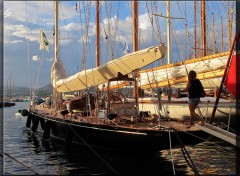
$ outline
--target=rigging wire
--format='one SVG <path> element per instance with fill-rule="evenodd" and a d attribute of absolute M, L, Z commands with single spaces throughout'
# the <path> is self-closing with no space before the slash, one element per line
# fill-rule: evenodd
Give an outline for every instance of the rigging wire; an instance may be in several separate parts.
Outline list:
<path fill-rule="evenodd" d="M 103 27 L 105 34 L 106 43 L 107 43 L 106 51 L 105 55 L 107 62 L 116 58 L 117 56 L 118 58 L 118 53 L 116 48 L 118 48 L 117 43 L 117 42 L 121 40 L 118 33 L 119 25 L 119 9 L 119 3 L 120 5 L 119 1 L 117 5 L 117 10 L 114 10 L 113 2 L 108 2 L 108 4 L 105 0 L 105 11 L 106 19 L 104 20 Z M 117 11 L 117 15 L 112 14 L 116 11 Z M 107 29 L 107 33 L 105 27 L 105 25 Z"/>
<path fill-rule="evenodd" d="M 83 36 L 84 35 L 83 30 L 83 25 L 82 20 L 83 22 L 82 17 L 82 8 L 80 8 L 80 1 L 79 4 L 79 17 L 80 23 L 81 35 L 79 36 Z M 84 67 L 83 66 L 84 62 L 81 60 L 85 57 L 82 57 L 80 60 L 80 64 L 78 70 L 79 71 L 83 70 Z M 84 39 L 82 38 L 84 37 L 80 37 L 81 42 L 84 44 Z M 84 2 L 85 1 L 81 2 L 84 3 Z M 83 49 L 84 47 L 84 46 L 83 44 Z M 84 5 L 83 6 L 84 8 Z"/>
<path fill-rule="evenodd" d="M 75 59 L 77 72 L 81 71 L 80 70 L 80 61 L 81 63 L 79 49 L 80 48 L 78 40 L 78 36 L 80 38 L 79 36 L 81 36 L 82 26 L 80 25 L 81 26 L 76 25 L 78 26 L 76 27 L 77 29 L 76 33 L 77 37 L 75 38 L 77 38 L 76 43 L 76 57 Z M 80 1 L 78 6 L 78 2 L 76 2 L 75 7 L 75 15 L 76 13 L 74 20 L 77 25 L 78 24 L 78 21 L 80 19 L 78 15 L 78 11 L 81 18 L 81 14 Z"/>
<path fill-rule="evenodd" d="M 59 1 L 60 9 L 63 19 L 64 24 L 67 26 L 66 18 L 63 12 L 63 10 L 62 6 L 61 1 Z M 73 46 L 71 41 L 70 44 L 70 49 L 68 51 L 69 54 L 66 55 L 70 58 L 67 59 L 70 61 L 71 59 L 71 57 L 70 57 L 73 50 Z M 62 38 L 62 40 L 72 40 L 71 39 L 69 32 L 67 28 L 64 28 L 67 35 L 67 38 L 65 39 L 66 38 Z M 72 67 L 74 66 L 70 65 L 71 62 L 67 62 L 68 63 L 68 67 L 72 69 L 68 69 L 68 70 L 73 71 Z M 77 70 L 78 68 L 78 64 L 75 64 L 76 68 Z"/>
<path fill-rule="evenodd" d="M 106 50 L 104 54 L 105 54 L 105 56 L 106 60 L 103 62 L 107 62 L 111 59 L 108 58 L 109 53 L 109 49 L 110 43 L 109 45 L 110 41 L 110 36 L 111 34 L 109 28 L 109 23 L 108 25 L 109 21 L 109 13 L 108 15 L 109 11 L 108 13 L 107 1 L 104 1 L 104 4 L 105 10 L 104 10 L 106 14 L 105 14 L 107 17 L 105 21 L 103 19 L 103 28 L 106 33 L 106 29 L 104 28 L 107 28 L 107 38 L 105 35 L 106 43 L 106 48 L 105 48 Z"/>
<path fill-rule="evenodd" d="M 231 150 L 226 147 L 224 147 L 214 142 L 212 142 L 208 140 L 195 135 L 190 133 L 186 131 L 181 131 L 183 132 L 194 137 L 203 141 L 203 142 L 207 142 L 212 144 L 210 145 L 214 145 L 219 147 L 224 150 L 234 153 L 236 152 L 232 150 Z M 207 144 L 201 144 L 207 146 L 209 145 Z"/>
<path fill-rule="evenodd" d="M 90 46 L 89 39 L 89 31 L 90 15 L 90 11 L 91 3 L 90 1 L 87 5 L 86 9 L 84 9 L 86 14 L 89 14 L 85 16 L 85 19 L 87 23 L 85 31 L 85 35 L 83 35 L 87 38 L 84 41 L 83 55 L 84 62 L 85 66 L 83 69 L 85 72 L 85 76 L 86 74 L 86 60 L 87 56 L 86 54 L 87 48 L 89 51 L 89 55 L 91 68 L 91 72 L 93 72 L 94 68 L 95 68 L 92 55 L 92 47 Z M 98 104 L 96 103 L 98 100 L 98 89 L 96 85 L 95 80 L 94 74 L 92 74 L 93 86 L 94 88 L 95 86 L 94 93 L 97 98 L 95 100 L 95 104 Z M 86 102 L 87 106 L 89 109 L 90 115 L 92 115 L 91 107 L 90 102 L 90 88 L 87 88 L 88 95 L 87 96 Z M 86 86 L 87 84 L 87 75 L 86 77 Z M 98 108 L 98 105 L 96 105 L 96 108 Z M 98 113 L 96 110 L 95 113 Z M 99 8 L 98 10 L 101 11 Z M 100 6 L 98 7 L 100 8 Z M 87 13 L 86 12 L 87 10 Z"/>
<path fill-rule="evenodd" d="M 185 65 L 185 60 L 183 56 L 182 51 L 181 53 L 178 49 L 177 51 L 181 54 L 183 65 L 184 63 L 184 67 L 187 74 L 188 74 L 188 70 L 186 64 Z M 171 26 L 175 39 L 177 39 L 175 32 L 172 26 L 171 24 Z M 177 42 L 175 43 L 177 43 L 179 47 L 177 48 L 182 48 L 179 46 L 181 46 L 179 41 L 177 40 Z"/>
<path fill-rule="evenodd" d="M 4 155 L 8 156 L 10 158 L 21 165 L 25 167 L 36 175 L 41 175 L 39 174 L 38 173 L 28 166 L 27 166 L 21 162 L 19 161 L 15 158 L 8 154 L 9 153 L 4 152 Z M 0 156 L 2 156 L 3 158 L 3 156 L 1 153 Z"/>
<path fill-rule="evenodd" d="M 86 53 L 87 46 L 89 45 L 89 27 L 90 11 L 91 1 L 90 1 L 86 8 L 87 8 L 87 12 L 85 17 L 86 23 L 87 24 L 85 30 L 85 35 L 83 36 L 87 37 L 85 39 L 85 45 L 86 49 L 83 49 L 83 64 L 85 65 L 82 65 L 84 70 L 84 73 L 86 77 L 85 76 L 85 80 L 86 88 L 88 84 L 87 83 L 87 78 L 86 61 L 86 57 L 87 59 Z M 87 95 L 86 102 L 87 111 L 91 112 L 90 113 L 90 116 L 92 116 L 92 114 L 90 102 L 90 93 L 89 89 L 91 88 L 88 88 L 84 91 L 87 91 Z M 92 73 L 93 79 L 94 81 L 94 76 Z M 92 70 L 93 72 L 93 68 L 92 66 Z M 95 86 L 95 81 L 94 83 Z M 87 115 L 88 117 L 88 112 Z"/>
<path fill-rule="evenodd" d="M 160 118 L 161 114 L 160 111 L 161 107 L 160 109 L 161 105 L 161 96 L 159 92 L 158 90 L 157 95 L 158 96 L 157 103 L 157 111 L 155 108 L 155 112 L 156 110 Z M 154 90 L 151 83 L 150 85 L 150 81 L 151 82 L 147 71 L 147 76 L 151 91 L 154 92 Z M 157 82 L 155 78 L 156 85 L 157 87 Z M 160 125 L 160 120 L 159 122 L 159 127 Z M 153 71 L 152 72 L 153 74 Z M 153 75 L 154 77 L 154 74 Z"/>
<path fill-rule="evenodd" d="M 171 138 L 171 132 L 169 128 L 168 132 L 169 130 L 169 143 L 171 155 L 172 161 L 173 173 L 175 176 L 175 171 L 174 162 L 172 149 Z"/>
<path fill-rule="evenodd" d="M 30 69 L 30 56 L 29 45 L 29 41 L 28 36 L 29 32 L 28 28 L 26 28 L 27 30 L 27 35 L 26 33 L 27 37 L 26 35 L 27 47 L 27 55 L 28 69 L 28 74 L 29 88 L 29 94 L 32 98 L 31 84 Z M 26 1 L 26 26 L 28 26 L 28 7 L 27 9 L 28 4 L 27 4 L 28 2 Z"/>
<path fill-rule="evenodd" d="M 92 151 L 104 164 L 109 168 L 117 175 L 119 175 L 119 173 L 105 160 L 101 155 L 97 153 L 97 151 L 92 148 L 78 133 L 70 126 L 72 125 L 68 125 L 70 129 L 74 132 L 79 139 Z"/>
<path fill-rule="evenodd" d="M 111 59 L 108 58 L 109 54 L 111 57 L 111 48 L 110 50 L 111 46 L 111 39 L 112 39 L 110 26 L 109 24 L 111 20 L 110 19 L 109 11 L 108 8 L 107 3 L 108 5 L 107 1 L 104 1 L 104 4 L 105 10 L 104 10 L 106 14 L 104 15 L 106 15 L 106 19 L 103 22 L 103 27 L 105 34 L 106 44 L 106 48 L 105 48 L 106 50 L 105 55 L 106 61 L 104 62 L 107 62 L 111 60 Z M 105 27 L 106 29 L 107 27 L 107 33 L 106 31 Z"/>
<path fill-rule="evenodd" d="M 152 27 L 153 30 L 152 30 L 155 34 L 158 39 L 159 39 L 160 43 L 162 43 L 162 39 L 160 33 L 161 33 L 160 30 L 160 24 L 159 26 L 158 20 L 155 20 L 155 23 L 158 23 L 158 24 L 156 24 L 157 30 L 157 32 L 153 23 L 153 19 L 154 19 L 153 16 L 154 18 L 153 14 L 151 17 L 150 14 L 150 10 L 149 10 L 147 2 L 146 3 L 146 7 L 149 19 L 151 23 Z"/>
<path fill-rule="evenodd" d="M 38 89 L 40 74 L 41 70 L 41 66 L 43 62 L 43 53 L 42 51 L 42 55 L 39 62 L 41 63 L 37 65 L 39 66 L 38 67 L 37 72 L 35 76 L 36 76 L 35 81 L 36 79 L 35 84 L 35 85 L 32 91 L 33 97 L 33 99 L 36 94 L 36 90 Z M 40 15 L 41 13 L 40 18 L 40 32 L 42 29 L 42 16 L 43 2 L 41 2 L 41 11 Z M 41 33 L 40 34 L 41 36 Z"/>
<path fill-rule="evenodd" d="M 119 25 L 120 13 L 121 9 L 120 11 L 121 7 L 121 3 L 118 1 L 117 7 L 117 11 L 116 9 L 117 13 L 116 28 L 115 27 L 116 31 L 116 35 L 115 39 L 116 41 L 120 41 L 121 40 L 120 31 L 116 29 L 119 29 Z M 116 57 L 120 57 L 116 49 L 115 53 L 116 51 Z M 126 48 L 123 48 L 123 53 L 125 49 Z M 122 45 L 118 46 L 119 47 Z M 126 43 L 126 40 L 125 41 Z"/>
<path fill-rule="evenodd" d="M 189 33 L 189 37 L 191 36 L 191 33 Z M 202 44 L 200 42 L 197 43 Z M 210 49 L 208 45 L 208 49 Z M 208 6 L 210 6 L 208 5 Z M 208 3 L 209 4 L 209 3 Z M 211 5 L 211 4 L 210 5 Z"/>
<path fill-rule="evenodd" d="M 159 40 L 162 45 L 163 42 L 162 36 L 161 33 L 162 35 L 160 22 L 159 19 L 158 21 L 156 17 L 152 18 L 156 20 L 153 21 L 155 21 L 155 25 L 157 28 L 157 32 L 159 36 Z M 157 2 L 153 2 L 156 4 L 154 5 L 153 3 L 153 8 L 155 6 L 156 9 L 155 10 L 157 13 L 159 11 L 158 8 Z"/>
<path fill-rule="evenodd" d="M 182 58 L 185 68 L 186 72 L 188 75 L 188 70 L 185 63 L 185 59 L 183 59 Z M 202 62 L 206 65 L 204 66 L 207 66 L 211 71 L 215 71 L 209 67 L 211 66 L 206 63 L 207 61 Z M 178 39 L 176 36 L 175 30 L 172 28 L 174 36 L 175 39 Z M 178 42 L 175 43 L 177 43 L 179 47 L 177 48 L 181 48 L 182 44 L 181 46 L 179 40 L 175 40 Z M 182 57 L 183 58 L 183 56 L 182 52 L 180 52 Z M 200 63 L 195 64 L 197 65 Z M 214 74 L 216 73 L 211 72 Z M 180 51 L 182 50 L 177 50 Z"/>
<path fill-rule="evenodd" d="M 215 13 L 213 14 L 219 14 L 219 10 L 217 12 L 215 7 L 216 5 L 214 4 L 215 2 L 212 3 L 209 3 L 208 6 L 211 11 Z M 224 5 L 225 2 L 227 5 L 227 3 L 225 1 L 224 3 L 221 2 L 217 2 L 217 4 L 221 10 L 220 11 L 222 12 L 226 12 L 227 10 L 226 8 L 230 7 L 229 6 L 229 4 L 228 7 L 223 7 Z M 222 35 L 227 36 L 227 33 L 225 33 L 229 30 L 227 30 L 229 27 L 229 23 L 227 22 L 223 22 L 223 24 L 228 24 L 226 28 L 223 30 L 224 34 Z M 232 8 L 230 8 L 231 12 L 231 22 L 232 20 L 233 14 L 235 14 L 234 7 L 234 1 L 232 4 Z M 219 16 L 218 15 L 214 17 L 217 18 L 217 23 L 220 23 L 221 20 Z M 224 20 L 224 21 L 229 19 L 225 19 L 229 16 L 226 15 L 226 18 L 222 20 Z M 226 41 L 225 44 L 224 42 L 225 46 L 229 45 Z M 219 43 L 220 46 L 221 42 L 218 42 L 217 42 L 217 44 Z M 230 25 L 234 24 L 235 26 L 235 23 L 234 23 L 230 24 Z M 221 38 L 219 37 L 218 39 L 220 40 Z M 236 21 L 236 20 L 237 19 L 233 20 Z M 231 35 L 232 37 L 234 36 L 232 35 Z M 222 17 L 224 17 L 223 15 Z"/>
<path fill-rule="evenodd" d="M 176 129 L 172 129 L 174 130 L 174 133 L 180 145 L 182 153 L 183 153 L 184 158 L 187 163 L 193 170 L 195 174 L 195 175 L 199 175 L 199 173 L 195 165 L 186 149 L 183 144 L 178 134 Z"/>

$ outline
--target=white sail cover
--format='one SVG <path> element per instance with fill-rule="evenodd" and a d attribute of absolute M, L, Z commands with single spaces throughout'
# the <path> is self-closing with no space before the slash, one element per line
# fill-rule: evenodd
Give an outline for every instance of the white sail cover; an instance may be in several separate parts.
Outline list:
<path fill-rule="evenodd" d="M 180 63 L 173 64 L 169 65 L 161 66 L 159 68 L 152 71 L 147 71 L 140 73 L 139 80 L 139 86 L 140 86 L 144 89 L 157 86 L 160 87 L 168 86 L 169 82 L 172 85 L 178 86 L 178 84 L 185 83 L 186 83 L 188 79 L 187 76 L 187 71 L 195 70 L 197 74 L 198 78 L 203 80 L 203 82 L 207 79 L 213 79 L 218 77 L 222 77 L 227 61 L 229 53 L 230 52 L 224 52 L 226 53 L 221 53 L 210 56 L 206 56 L 209 58 L 201 59 L 194 59 L 190 62 L 186 64 Z M 208 85 L 206 83 L 206 86 L 211 86 L 210 84 Z M 221 79 L 217 81 L 220 83 Z M 214 80 L 208 80 L 211 82 Z"/>
<path fill-rule="evenodd" d="M 161 45 L 157 47 L 152 47 L 145 49 L 132 53 L 125 55 L 120 58 L 111 61 L 96 68 L 92 69 L 85 70 L 78 73 L 65 79 L 55 79 L 56 81 L 56 87 L 57 91 L 62 92 L 69 92 L 78 90 L 82 90 L 92 86 L 96 86 L 100 84 L 106 83 L 109 79 L 117 77 L 119 71 L 122 75 L 124 75 L 128 74 L 137 69 L 139 69 L 152 63 L 159 59 L 164 57 L 167 50 L 167 48 L 165 45 Z"/>
<path fill-rule="evenodd" d="M 188 80 L 187 71 L 194 70 L 196 71 L 198 79 L 202 80 L 202 84 L 206 87 L 214 87 L 220 84 L 222 76 L 223 76 L 227 61 L 228 57 L 230 53 L 227 52 L 220 53 L 211 55 L 199 58 L 186 60 L 185 62 L 179 62 L 160 66 L 145 70 L 139 71 L 138 84 L 142 89 L 146 89 L 158 87 L 166 87 L 170 84 L 175 87 L 185 87 Z M 120 88 L 125 86 L 129 86 L 128 82 L 122 81 L 111 82 L 111 88 Z M 100 91 L 103 87 L 107 87 L 106 83 L 105 86 L 99 86 Z M 129 75 L 130 77 L 133 75 Z"/>

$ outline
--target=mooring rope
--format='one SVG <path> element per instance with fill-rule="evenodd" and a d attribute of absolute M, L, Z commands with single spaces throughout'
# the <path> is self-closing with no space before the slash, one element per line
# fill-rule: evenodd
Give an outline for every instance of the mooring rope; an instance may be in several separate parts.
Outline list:
<path fill-rule="evenodd" d="M 176 131 L 178 130 L 174 129 L 173 130 L 178 141 L 180 145 L 182 153 L 183 153 L 184 158 L 187 163 L 193 170 L 195 174 L 195 175 L 199 175 L 199 173 L 195 165 L 187 151 L 180 138 L 177 132 L 176 134 Z"/>
<path fill-rule="evenodd" d="M 73 132 L 78 136 L 76 137 L 79 137 L 87 147 L 89 147 L 90 150 L 103 161 L 103 163 L 111 169 L 115 174 L 120 175 L 108 162 L 95 151 L 82 137 L 69 125 L 68 125 Z"/>
<path fill-rule="evenodd" d="M 28 166 L 27 166 L 13 157 L 8 154 L 4 152 L 4 155 L 8 156 L 10 158 L 16 162 L 27 168 L 27 169 L 31 171 L 36 175 L 40 175 L 32 169 Z M 0 153 L 1 157 L 3 157 L 2 153 L 1 155 Z"/>
<path fill-rule="evenodd" d="M 221 148 L 230 152 L 231 152 L 235 153 L 236 152 L 225 147 L 221 147 L 223 146 L 217 144 L 214 142 L 209 141 L 205 139 L 195 135 L 185 131 L 183 131 L 181 132 L 187 133 L 187 134 L 195 137 L 202 140 L 202 141 L 206 141 Z M 204 145 L 204 144 L 203 143 L 203 145 Z M 205 146 L 206 146 L 206 145 L 205 144 Z"/>
<path fill-rule="evenodd" d="M 175 176 L 175 169 L 174 164 L 172 151 L 171 138 L 171 133 L 169 128 L 169 142 L 171 155 L 172 160 L 173 172 Z"/>

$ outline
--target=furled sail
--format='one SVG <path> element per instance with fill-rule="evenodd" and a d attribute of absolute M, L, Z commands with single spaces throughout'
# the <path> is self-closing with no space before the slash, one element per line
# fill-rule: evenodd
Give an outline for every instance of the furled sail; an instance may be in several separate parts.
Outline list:
<path fill-rule="evenodd" d="M 135 52 L 125 55 L 118 59 L 113 60 L 96 68 L 85 70 L 78 73 L 65 79 L 59 79 L 61 80 L 56 79 L 56 87 L 57 91 L 62 92 L 69 92 L 78 90 L 82 90 L 92 86 L 94 86 L 105 83 L 110 79 L 118 76 L 118 72 L 124 75 L 128 74 L 137 69 L 139 69 L 150 64 L 159 59 L 164 57 L 167 50 L 167 48 L 165 45 L 161 45 L 157 47 L 152 47 Z"/>
<path fill-rule="evenodd" d="M 201 58 L 188 60 L 183 63 L 184 62 L 179 62 L 174 64 L 170 64 L 158 67 L 153 69 L 149 69 L 144 71 L 140 71 L 139 82 L 141 88 L 145 89 L 157 87 L 161 87 L 168 86 L 169 82 L 172 85 L 179 86 L 176 84 L 186 83 L 188 79 L 187 76 L 187 71 L 194 70 L 196 71 L 199 79 L 212 79 L 214 78 L 223 76 L 224 71 L 229 53 L 230 52 L 223 52 L 225 53 L 221 53 L 208 56 Z"/>
<path fill-rule="evenodd" d="M 51 82 L 54 88 L 56 88 L 56 82 L 62 79 L 68 78 L 67 77 L 67 75 L 64 68 L 62 63 L 60 59 L 55 59 L 55 60 L 52 66 L 51 71 Z"/>
<path fill-rule="evenodd" d="M 138 86 L 142 88 L 142 89 L 146 89 L 158 87 L 167 87 L 169 83 L 175 87 L 184 88 L 188 79 L 187 71 L 196 70 L 198 79 L 203 80 L 202 84 L 206 87 L 214 87 L 219 84 L 222 76 L 223 76 L 227 61 L 229 52 L 225 52 L 198 58 L 186 60 L 185 62 L 179 62 L 171 64 L 168 64 L 148 69 L 139 71 Z M 125 86 L 129 86 L 129 83 L 124 81 L 119 81 L 111 84 L 111 89 L 115 89 L 120 88 Z M 99 86 L 99 90 L 106 86 L 106 83 L 105 86 Z"/>

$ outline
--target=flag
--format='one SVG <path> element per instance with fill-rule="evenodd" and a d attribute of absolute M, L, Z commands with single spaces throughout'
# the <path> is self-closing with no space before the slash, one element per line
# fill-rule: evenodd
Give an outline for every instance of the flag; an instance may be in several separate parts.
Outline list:
<path fill-rule="evenodd" d="M 232 57 L 232 58 L 229 68 L 226 78 L 225 82 L 225 86 L 230 93 L 236 98 L 239 98 L 236 96 L 238 95 L 239 97 L 239 93 L 237 94 L 237 87 L 238 87 L 240 82 L 240 77 L 238 76 L 237 78 L 237 70 L 239 73 L 240 68 L 240 64 L 236 64 L 236 59 L 238 58 L 239 60 L 240 55 L 238 54 L 234 54 Z M 238 90 L 239 92 L 239 88 Z"/>
<path fill-rule="evenodd" d="M 44 32 L 42 31 L 44 30 L 40 30 L 40 50 L 45 49 L 48 51 L 49 51 L 49 44 L 46 36 Z"/>

